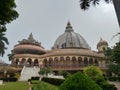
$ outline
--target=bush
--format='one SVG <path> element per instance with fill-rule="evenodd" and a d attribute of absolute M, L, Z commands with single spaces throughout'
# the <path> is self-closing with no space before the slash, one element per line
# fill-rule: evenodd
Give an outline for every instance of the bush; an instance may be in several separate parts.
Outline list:
<path fill-rule="evenodd" d="M 93 80 L 79 72 L 78 72 L 73 75 L 69 77 L 60 85 L 59 89 L 62 90 L 102 90 L 100 86 L 96 84 Z"/>
<path fill-rule="evenodd" d="M 0 80 L 2 80 L 6 82 L 15 82 L 19 79 L 12 77 L 14 78 L 0 78 Z"/>
<path fill-rule="evenodd" d="M 60 86 L 64 81 L 64 79 L 53 78 L 43 77 L 41 80 L 45 82 L 47 82 L 54 85 Z"/>
<path fill-rule="evenodd" d="M 120 81 L 120 77 L 108 77 L 108 80 L 113 81 Z"/>
<path fill-rule="evenodd" d="M 39 80 L 39 77 L 31 77 L 31 80 Z"/>
<path fill-rule="evenodd" d="M 104 90 L 116 90 L 118 89 L 114 86 L 116 85 L 110 84 L 109 83 L 105 81 L 106 82 L 102 82 L 99 84 L 103 89 Z"/>

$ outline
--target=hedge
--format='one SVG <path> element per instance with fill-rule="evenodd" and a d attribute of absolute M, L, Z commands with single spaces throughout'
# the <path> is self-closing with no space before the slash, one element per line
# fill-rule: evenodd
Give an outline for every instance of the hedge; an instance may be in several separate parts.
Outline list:
<path fill-rule="evenodd" d="M 2 80 L 6 82 L 16 82 L 18 79 L 14 77 L 12 78 L 0 78 L 0 80 Z"/>
<path fill-rule="evenodd" d="M 48 83 L 59 86 L 64 82 L 64 79 L 52 78 L 47 77 L 43 77 L 41 80 Z"/>

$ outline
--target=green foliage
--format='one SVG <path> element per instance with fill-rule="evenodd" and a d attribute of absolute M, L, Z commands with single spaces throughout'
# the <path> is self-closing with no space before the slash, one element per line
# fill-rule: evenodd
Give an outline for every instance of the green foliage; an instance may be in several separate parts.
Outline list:
<path fill-rule="evenodd" d="M 102 90 L 93 80 L 83 74 L 79 72 L 78 72 L 73 75 L 67 78 L 64 82 L 65 83 L 62 83 L 59 89 L 62 90 Z"/>
<path fill-rule="evenodd" d="M 108 71 L 107 69 L 108 73 L 114 73 L 116 75 L 120 76 L 120 64 L 110 63 L 109 63 L 108 67 Z"/>
<path fill-rule="evenodd" d="M 112 50 L 112 56 L 111 54 L 112 62 L 114 62 L 120 64 L 120 42 L 116 43 L 116 44 Z"/>
<path fill-rule="evenodd" d="M 64 70 L 62 70 L 58 71 L 59 76 L 60 75 L 63 75 L 64 78 L 66 78 L 70 76 L 71 74 L 68 72 Z"/>
<path fill-rule="evenodd" d="M 106 81 L 103 82 L 101 82 L 100 81 L 99 86 L 103 88 L 103 90 L 116 90 L 118 89 L 114 86 L 116 85 L 110 84 Z"/>
<path fill-rule="evenodd" d="M 80 8 L 84 10 L 89 9 L 90 6 L 93 5 L 95 6 L 99 4 L 100 0 L 80 0 Z M 108 3 L 112 0 L 103 0 Z"/>
<path fill-rule="evenodd" d="M 3 56 L 5 52 L 5 51 L 7 48 L 6 49 L 5 44 L 7 44 L 8 46 L 9 43 L 7 38 L 6 38 L 4 33 L 0 33 L 0 56 Z"/>
<path fill-rule="evenodd" d="M 61 85 L 64 81 L 64 79 L 54 78 L 44 77 L 43 76 L 42 81 L 53 84 L 53 85 L 57 85 L 57 86 Z"/>
<path fill-rule="evenodd" d="M 50 68 L 46 68 L 44 67 L 43 69 L 42 67 L 38 73 L 41 75 L 48 75 L 48 73 L 52 73 L 52 69 Z"/>
<path fill-rule="evenodd" d="M 85 67 L 83 70 L 83 73 L 89 77 L 96 82 L 99 81 L 100 81 L 104 80 L 103 73 L 100 69 L 99 67 L 95 66 L 87 66 L 89 67 Z"/>
<path fill-rule="evenodd" d="M 31 80 L 39 80 L 40 77 L 36 76 L 37 77 L 31 77 Z"/>
<path fill-rule="evenodd" d="M 10 62 L 11 61 L 12 61 L 14 54 L 12 53 L 7 55 Z"/>
<path fill-rule="evenodd" d="M 17 18 L 18 18 L 19 15 L 18 14 L 16 10 L 15 9 L 16 7 L 15 0 L 0 0 L 0 33 L 6 31 L 6 26 L 4 26 L 8 23 L 12 23 L 10 22 L 14 20 Z"/>
<path fill-rule="evenodd" d="M 33 90 L 58 90 L 58 87 L 44 82 L 41 82 L 38 84 L 33 85 Z"/>
<path fill-rule="evenodd" d="M 109 73 L 113 73 L 119 76 L 120 76 L 120 42 L 117 42 L 115 46 L 114 45 L 113 49 L 109 48 L 105 51 L 105 54 L 109 61 L 108 67 L 108 71 Z"/>

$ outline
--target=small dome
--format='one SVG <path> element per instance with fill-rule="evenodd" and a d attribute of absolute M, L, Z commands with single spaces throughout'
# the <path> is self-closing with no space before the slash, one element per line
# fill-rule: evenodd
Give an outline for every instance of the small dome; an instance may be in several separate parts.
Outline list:
<path fill-rule="evenodd" d="M 19 41 L 19 44 L 15 45 L 13 50 L 14 54 L 34 54 L 41 55 L 46 53 L 45 49 L 41 46 L 41 43 L 37 42 L 33 37 L 32 33 L 31 33 L 28 38 L 29 39 L 24 39 L 21 41 Z"/>
<path fill-rule="evenodd" d="M 81 48 L 90 49 L 89 45 L 88 44 L 84 38 L 79 34 L 74 32 L 74 31 L 70 23 L 69 21 L 66 27 L 65 33 L 64 33 L 58 37 L 56 41 L 55 42 L 54 47 L 53 45 L 53 49 L 57 49 L 70 48 Z"/>
<path fill-rule="evenodd" d="M 101 37 L 100 40 L 97 45 L 97 48 L 103 45 L 107 45 L 108 47 L 108 45 L 107 41 L 102 39 Z"/>

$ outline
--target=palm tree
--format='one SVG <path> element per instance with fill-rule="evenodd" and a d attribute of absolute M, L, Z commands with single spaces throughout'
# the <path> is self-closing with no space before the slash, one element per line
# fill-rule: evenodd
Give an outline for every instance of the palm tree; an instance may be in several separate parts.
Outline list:
<path fill-rule="evenodd" d="M 90 9 L 88 8 L 92 5 L 96 6 L 98 4 L 100 4 L 98 3 L 102 0 L 80 0 L 80 7 L 83 11 L 84 10 Z M 120 0 L 113 0 L 113 2 L 116 13 L 118 21 L 119 27 L 120 25 Z M 112 0 L 103 0 L 108 3 L 112 1 Z"/>
<path fill-rule="evenodd" d="M 10 62 L 11 61 L 12 61 L 14 54 L 12 53 L 7 55 Z"/>
<path fill-rule="evenodd" d="M 119 35 L 119 43 L 120 41 L 120 32 L 119 32 L 113 36 L 110 41 L 114 38 Z"/>
<path fill-rule="evenodd" d="M 5 36 L 5 33 L 0 33 L 0 56 L 3 56 L 5 52 L 5 50 L 8 49 L 4 46 L 7 44 L 8 45 L 9 44 L 8 40 Z"/>

